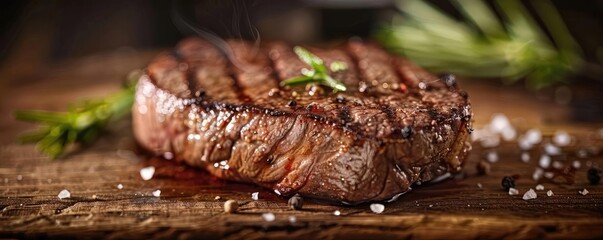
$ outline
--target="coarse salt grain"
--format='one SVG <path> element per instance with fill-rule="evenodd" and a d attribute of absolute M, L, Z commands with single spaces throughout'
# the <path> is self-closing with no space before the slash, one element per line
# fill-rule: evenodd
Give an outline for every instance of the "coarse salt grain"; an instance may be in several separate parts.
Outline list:
<path fill-rule="evenodd" d="M 542 141 L 542 134 L 540 130 L 538 129 L 530 129 L 525 133 L 525 137 L 527 141 L 527 142 L 533 145 L 538 144 Z"/>
<path fill-rule="evenodd" d="M 511 141 L 515 139 L 517 135 L 517 132 L 513 127 L 509 126 L 501 132 L 501 134 L 502 138 L 506 141 Z"/>
<path fill-rule="evenodd" d="M 543 173 L 544 175 L 544 170 L 540 168 L 536 168 L 532 176 L 533 178 L 533 180 L 538 181 L 541 177 L 542 179 Z"/>
<path fill-rule="evenodd" d="M 160 197 L 161 193 L 161 190 L 156 190 L 152 192 L 152 195 L 155 197 Z"/>
<path fill-rule="evenodd" d="M 501 133 L 504 130 L 511 126 L 510 122 L 506 115 L 501 113 L 498 113 L 493 115 L 490 122 L 489 127 L 493 132 Z"/>
<path fill-rule="evenodd" d="M 521 158 L 522 162 L 525 162 L 526 163 L 530 161 L 530 154 L 528 152 L 524 152 L 521 154 Z"/>
<path fill-rule="evenodd" d="M 558 146 L 568 146 L 571 142 L 571 136 L 565 131 L 557 131 L 553 137 L 553 142 Z"/>
<path fill-rule="evenodd" d="M 572 167 L 576 169 L 579 169 L 581 166 L 581 162 L 576 160 L 572 162 Z"/>
<path fill-rule="evenodd" d="M 272 213 L 263 213 L 262 216 L 263 219 L 268 222 L 271 222 L 275 220 L 275 215 Z"/>
<path fill-rule="evenodd" d="M 153 176 L 155 172 L 155 167 L 151 166 L 143 168 L 140 171 L 140 175 L 142 178 L 142 179 L 146 181 L 152 179 Z"/>
<path fill-rule="evenodd" d="M 486 154 L 486 158 L 489 162 L 493 163 L 498 161 L 499 160 L 498 153 L 495 151 L 490 151 Z"/>
<path fill-rule="evenodd" d="M 519 193 L 519 191 L 515 188 L 509 188 L 508 194 L 512 196 L 514 195 L 518 195 Z"/>
<path fill-rule="evenodd" d="M 553 191 L 552 190 L 548 190 L 547 192 L 547 196 L 550 197 L 554 195 Z"/>
<path fill-rule="evenodd" d="M 297 220 L 296 216 L 288 216 L 288 221 L 291 223 L 296 223 L 297 221 Z"/>
<path fill-rule="evenodd" d="M 531 149 L 533 145 L 527 138 L 528 137 L 523 136 L 519 138 L 518 141 L 519 148 L 524 151 L 530 150 Z"/>
<path fill-rule="evenodd" d="M 482 137 L 481 142 L 480 142 L 482 147 L 487 148 L 491 148 L 496 147 L 500 145 L 500 137 L 497 135 L 486 135 Z"/>
<path fill-rule="evenodd" d="M 539 185 L 536 185 L 535 189 L 541 191 L 539 190 L 544 190 L 544 186 L 541 184 L 537 184 Z"/>
<path fill-rule="evenodd" d="M 523 200 L 529 200 L 537 198 L 537 194 L 536 193 L 533 189 L 529 189 L 523 196 Z"/>
<path fill-rule="evenodd" d="M 117 189 L 123 189 L 123 185 L 122 184 L 118 184 L 117 187 Z"/>
<path fill-rule="evenodd" d="M 71 196 L 70 192 L 66 189 L 63 189 L 63 190 L 59 192 L 58 197 L 60 199 L 70 198 Z"/>
<path fill-rule="evenodd" d="M 551 179 L 556 175 L 552 172 L 545 172 L 544 175 L 545 178 Z"/>
<path fill-rule="evenodd" d="M 341 214 L 342 213 L 338 210 L 336 210 L 332 213 L 336 216 L 340 216 Z"/>
<path fill-rule="evenodd" d="M 545 154 L 541 156 L 539 160 L 539 166 L 543 168 L 547 168 L 550 167 L 551 161 L 551 157 Z"/>
<path fill-rule="evenodd" d="M 562 163 L 559 161 L 554 161 L 552 165 L 554 167 L 552 168 L 559 169 L 563 168 L 563 163 Z"/>
<path fill-rule="evenodd" d="M 550 143 L 546 143 L 544 146 L 544 150 L 546 154 L 554 156 L 557 155 L 561 154 L 561 149 L 558 147 Z"/>
<path fill-rule="evenodd" d="M 577 192 L 582 195 L 586 195 L 590 192 L 586 189 L 584 189 Z"/>
<path fill-rule="evenodd" d="M 374 203 L 370 205 L 370 208 L 372 212 L 379 214 L 383 212 L 385 208 L 386 207 L 382 204 L 376 203 Z"/>
<path fill-rule="evenodd" d="M 252 199 L 257 201 L 259 198 L 259 192 L 255 192 L 251 194 L 251 197 Z"/>
<path fill-rule="evenodd" d="M 483 187 L 481 183 L 477 183 L 477 187 L 481 189 Z"/>
<path fill-rule="evenodd" d="M 22 175 L 18 175 L 17 177 L 17 181 L 21 181 L 23 178 L 23 176 Z"/>

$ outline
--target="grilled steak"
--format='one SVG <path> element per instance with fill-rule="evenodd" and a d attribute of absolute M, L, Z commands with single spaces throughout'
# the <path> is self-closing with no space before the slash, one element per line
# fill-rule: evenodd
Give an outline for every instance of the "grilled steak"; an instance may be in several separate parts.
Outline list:
<path fill-rule="evenodd" d="M 373 43 L 353 41 L 337 48 L 323 49 L 309 48 L 312 52 L 324 60 L 327 66 L 335 60 L 347 63 L 348 69 L 331 74 L 349 88 L 344 92 L 334 92 L 330 89 L 311 85 L 280 88 L 279 82 L 300 75 L 301 68 L 308 68 L 294 53 L 291 46 L 281 43 L 271 43 L 258 47 L 244 41 L 228 41 L 232 55 L 228 57 L 206 41 L 192 37 L 181 42 L 173 52 L 161 54 L 148 67 L 146 74 L 139 80 L 133 112 L 134 133 L 141 146 L 155 153 L 202 168 L 219 178 L 257 184 L 285 196 L 299 193 L 305 197 L 348 204 L 355 204 L 371 201 L 391 200 L 411 189 L 411 185 L 418 181 L 428 181 L 445 174 L 459 171 L 470 147 L 467 138 L 470 128 L 471 110 L 466 93 L 460 90 L 451 75 L 436 77 L 400 57 L 390 55 Z"/>

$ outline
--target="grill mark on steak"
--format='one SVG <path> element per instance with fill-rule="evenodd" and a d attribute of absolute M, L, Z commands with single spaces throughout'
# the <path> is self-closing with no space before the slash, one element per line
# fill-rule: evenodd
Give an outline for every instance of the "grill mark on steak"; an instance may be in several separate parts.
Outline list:
<path fill-rule="evenodd" d="M 347 61 L 349 68 L 337 79 L 345 83 L 373 79 L 379 83 L 367 91 L 351 90 L 335 93 L 328 91 L 312 96 L 305 92 L 303 86 L 279 88 L 279 81 L 300 75 L 300 69 L 307 66 L 299 60 L 288 45 L 281 43 L 266 44 L 256 55 L 249 51 L 247 42 L 231 41 L 234 56 L 240 60 L 244 69 L 233 68 L 221 53 L 201 39 L 187 39 L 177 46 L 179 58 L 173 54 L 162 55 L 149 65 L 148 76 L 140 79 L 133 114 L 135 135 L 141 146 L 154 152 L 173 151 L 176 160 L 202 167 L 219 178 L 254 183 L 288 195 L 298 192 L 310 198 L 354 204 L 369 201 L 387 200 L 410 189 L 410 185 L 417 180 L 425 181 L 449 171 L 458 171 L 469 147 L 466 143 L 471 114 L 466 97 L 460 89 L 448 87 L 440 80 L 415 66 L 403 66 L 409 63 L 391 56 L 378 47 L 356 41 L 347 46 L 348 51 L 309 49 L 328 63 L 337 60 Z M 409 83 L 407 92 L 390 88 L 383 88 L 381 82 Z M 201 98 L 181 93 L 183 88 L 194 93 L 203 89 L 206 94 Z M 410 82 L 417 79 L 428 82 L 428 87 L 422 89 Z M 243 102 L 239 97 L 241 91 L 251 98 Z M 269 96 L 270 89 L 278 89 L 276 94 Z M 371 62 L 366 66 L 359 66 L 360 61 Z M 287 106 L 290 100 L 295 100 L 295 106 Z M 183 68 L 181 63 L 186 63 L 189 68 Z M 220 161 L 226 161 L 226 170 Z M 137 110 L 142 108 L 149 108 L 144 112 Z M 444 136 L 441 143 L 437 136 Z M 151 91 L 158 94 L 144 94 Z"/>
<path fill-rule="evenodd" d="M 268 66 L 272 65 L 264 52 L 259 50 L 255 51 L 250 50 L 255 47 L 246 42 L 240 41 L 229 41 L 234 56 L 243 63 L 245 68 L 243 69 L 233 68 L 234 75 L 240 89 L 251 102 L 265 102 L 270 90 L 279 87 L 276 80 L 272 78 L 272 69 Z"/>
<path fill-rule="evenodd" d="M 400 82 L 391 65 L 391 57 L 382 49 L 380 47 L 374 46 L 370 43 L 364 43 L 357 41 L 353 41 L 348 44 L 348 52 L 356 59 L 359 71 L 365 81 L 364 83 L 366 90 L 371 93 L 379 95 L 384 94 L 395 94 L 400 93 L 398 90 Z M 363 86 L 360 86 L 360 91 L 363 91 Z"/>

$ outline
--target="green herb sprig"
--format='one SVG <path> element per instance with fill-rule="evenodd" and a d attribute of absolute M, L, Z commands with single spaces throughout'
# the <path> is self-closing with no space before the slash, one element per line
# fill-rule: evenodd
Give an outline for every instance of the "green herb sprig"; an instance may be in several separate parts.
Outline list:
<path fill-rule="evenodd" d="M 94 141 L 105 128 L 108 123 L 126 115 L 130 112 L 134 99 L 135 83 L 141 73 L 138 71 L 130 74 L 124 88 L 114 94 L 102 99 L 86 101 L 70 107 L 67 112 L 55 112 L 32 110 L 17 111 L 13 113 L 17 120 L 32 122 L 44 125 L 39 129 L 28 133 L 22 134 L 19 138 L 22 143 L 37 143 L 37 148 L 42 152 L 55 159 L 62 155 L 69 144 L 88 144 Z"/>
<path fill-rule="evenodd" d="M 550 34 L 551 38 L 546 35 L 519 0 L 495 0 L 493 9 L 502 17 L 501 21 L 490 7 L 480 0 L 449 0 L 463 16 L 463 20 L 458 20 L 444 13 L 424 0 L 397 0 L 398 6 L 402 14 L 395 17 L 393 23 L 378 33 L 377 37 L 386 47 L 409 58 L 418 64 L 433 71 L 444 71 L 466 76 L 494 78 L 500 78 L 509 82 L 524 78 L 528 87 L 537 89 L 564 80 L 567 74 L 582 70 L 584 63 L 580 47 L 572 37 L 559 14 L 550 1 L 545 0 L 528 2 L 534 5 L 537 15 L 543 20 L 544 26 Z"/>
<path fill-rule="evenodd" d="M 302 69 L 301 72 L 302 76 L 287 79 L 281 82 L 281 86 L 297 85 L 315 83 L 329 87 L 336 91 L 346 91 L 346 86 L 342 83 L 336 80 L 329 75 L 329 71 L 325 65 L 323 60 L 302 47 L 296 46 L 294 50 L 300 60 L 309 65 L 313 69 Z M 330 64 L 330 68 L 332 72 L 341 71 L 347 69 L 347 65 L 343 62 L 336 61 Z"/>

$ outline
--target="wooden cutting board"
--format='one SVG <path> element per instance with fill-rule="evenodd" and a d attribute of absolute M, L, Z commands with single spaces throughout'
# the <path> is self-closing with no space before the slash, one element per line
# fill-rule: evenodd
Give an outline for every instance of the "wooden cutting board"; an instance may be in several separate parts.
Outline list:
<path fill-rule="evenodd" d="M 517 87 L 505 87 L 476 80 L 462 82 L 461 86 L 468 91 L 475 110 L 475 128 L 486 125 L 493 113 L 504 112 L 521 133 L 531 127 L 542 129 L 547 142 L 556 129 L 564 129 L 572 134 L 574 142 L 559 159 L 567 166 L 577 160 L 581 164 L 571 184 L 560 178 L 536 182 L 531 178 L 541 151 L 539 147 L 531 151 L 532 160 L 527 163 L 521 162 L 517 142 L 504 142 L 492 150 L 484 150 L 477 141 L 462 174 L 437 184 L 421 184 L 395 202 L 385 204 L 385 211 L 381 214 L 372 213 L 368 204 L 353 207 L 326 205 L 306 201 L 302 211 L 287 208 L 287 200 L 254 186 L 217 180 L 201 171 L 161 159 L 151 159 L 134 153 L 135 146 L 128 118 L 112 126 L 108 133 L 90 148 L 76 149 L 60 160 L 52 161 L 37 153 L 34 146 L 15 144 L 16 133 L 34 127 L 29 124 L 15 122 L 9 114 L 16 109 L 41 108 L 51 110 L 62 110 L 73 100 L 104 95 L 117 89 L 122 78 L 129 70 L 144 66 L 156 52 L 145 53 L 111 54 L 60 64 L 32 79 L 26 84 L 20 81 L 9 81 L 2 89 L 0 168 L 0 238 L 70 237 L 127 238 L 219 238 L 229 239 L 294 238 L 398 239 L 417 238 L 456 239 L 483 238 L 569 238 L 574 239 L 603 238 L 603 186 L 589 185 L 586 177 L 587 165 L 602 165 L 602 154 L 580 158 L 575 155 L 580 148 L 603 148 L 603 139 L 594 132 L 602 126 L 567 122 L 567 109 Z M 488 151 L 495 151 L 500 159 L 491 165 L 490 175 L 478 176 L 475 167 Z M 516 175 L 519 195 L 511 196 L 501 188 L 501 178 L 507 175 Z M 223 213 L 223 202 L 234 198 L 241 204 L 237 214 Z M 539 183 L 546 189 L 537 191 L 538 198 L 527 201 L 522 199 L 522 194 Z M 140 168 L 154 166 L 156 170 L 154 177 L 146 182 L 140 177 Z M 63 188 L 71 192 L 71 198 L 61 200 L 57 196 Z M 276 219 L 270 222 L 261 217 L 263 213 L 273 213 Z M 253 192 L 260 192 L 258 201 L 251 198 Z M 585 188 L 590 192 L 586 196 L 577 193 Z M 162 190 L 159 198 L 152 195 L 154 190 Z M 546 196 L 547 190 L 553 190 L 554 196 Z"/>

